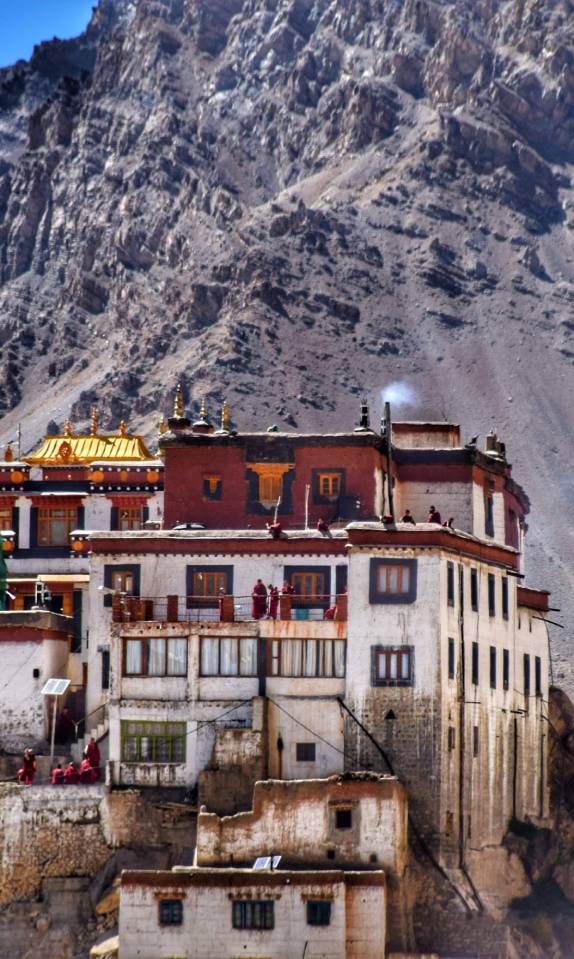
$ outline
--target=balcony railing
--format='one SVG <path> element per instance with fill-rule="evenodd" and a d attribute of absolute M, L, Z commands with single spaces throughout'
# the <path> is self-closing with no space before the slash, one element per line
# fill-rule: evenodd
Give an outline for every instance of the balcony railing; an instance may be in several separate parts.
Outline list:
<path fill-rule="evenodd" d="M 309 620 L 347 620 L 347 594 L 304 596 L 281 593 L 276 603 L 271 598 L 260 597 L 223 595 L 219 597 L 189 596 L 140 597 L 116 592 L 112 598 L 112 622 L 117 623 L 144 622 L 182 623 L 223 622 L 253 622 L 263 619 L 274 619 L 284 621 Z"/>

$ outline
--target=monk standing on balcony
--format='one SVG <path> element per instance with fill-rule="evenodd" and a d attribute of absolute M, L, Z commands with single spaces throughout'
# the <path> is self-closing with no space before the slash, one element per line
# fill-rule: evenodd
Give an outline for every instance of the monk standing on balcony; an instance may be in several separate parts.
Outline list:
<path fill-rule="evenodd" d="M 258 579 L 252 591 L 252 615 L 254 619 L 259 619 L 265 616 L 267 611 L 267 590 L 262 580 Z"/>
<path fill-rule="evenodd" d="M 278 587 L 269 584 L 269 618 L 275 620 L 277 617 L 279 602 L 279 592 Z"/>

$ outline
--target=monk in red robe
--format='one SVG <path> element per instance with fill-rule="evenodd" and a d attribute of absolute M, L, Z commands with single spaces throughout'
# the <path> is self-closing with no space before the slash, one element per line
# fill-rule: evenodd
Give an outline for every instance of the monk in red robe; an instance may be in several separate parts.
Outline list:
<path fill-rule="evenodd" d="M 277 618 L 278 609 L 279 603 L 279 592 L 278 587 L 269 584 L 269 617 L 274 620 Z"/>
<path fill-rule="evenodd" d="M 79 780 L 79 775 L 78 770 L 74 762 L 70 762 L 66 768 L 64 772 L 64 784 L 69 785 L 78 784 Z"/>
<path fill-rule="evenodd" d="M 97 771 L 90 764 L 89 760 L 86 758 L 82 760 L 79 772 L 79 782 L 83 784 L 88 784 L 90 785 L 96 782 L 97 776 Z"/>
<path fill-rule="evenodd" d="M 84 756 L 88 761 L 91 768 L 95 770 L 96 774 L 96 779 L 100 779 L 100 750 L 95 740 L 92 736 L 84 751 Z"/>
<path fill-rule="evenodd" d="M 17 780 L 25 785 L 31 786 L 34 781 L 36 769 L 36 759 L 32 749 L 30 747 L 24 751 L 23 762 L 23 766 L 18 771 L 16 776 Z"/>
<path fill-rule="evenodd" d="M 267 611 L 267 590 L 262 580 L 258 579 L 252 591 L 252 615 L 254 619 L 259 619 L 265 616 Z"/>
<path fill-rule="evenodd" d="M 64 785 L 64 770 L 62 769 L 59 763 L 51 772 L 51 785 Z"/>

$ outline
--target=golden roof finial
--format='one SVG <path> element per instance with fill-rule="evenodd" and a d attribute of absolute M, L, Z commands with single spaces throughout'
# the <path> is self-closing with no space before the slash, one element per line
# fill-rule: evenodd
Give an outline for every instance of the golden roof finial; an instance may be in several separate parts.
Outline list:
<path fill-rule="evenodd" d="M 118 429 L 118 432 L 120 436 L 124 436 L 126 434 L 127 428 L 125 421 L 122 419 L 120 422 Z"/>
<path fill-rule="evenodd" d="M 206 404 L 205 397 L 202 397 L 199 414 L 199 418 L 202 420 L 207 420 L 207 409 Z"/>
<path fill-rule="evenodd" d="M 164 414 L 162 414 L 158 424 L 158 434 L 162 435 L 169 431 L 169 427 Z"/>
<path fill-rule="evenodd" d="M 64 427 L 64 436 L 68 437 L 72 435 L 72 424 L 70 420 L 69 419 L 65 422 Z"/>
<path fill-rule="evenodd" d="M 175 395 L 174 402 L 173 416 L 176 418 L 184 418 L 184 407 L 183 392 L 180 384 L 178 382 Z"/>
<path fill-rule="evenodd" d="M 229 408 L 226 400 L 225 402 L 224 400 L 221 412 L 221 432 L 229 432 L 229 421 L 230 423 Z"/>
<path fill-rule="evenodd" d="M 10 443 L 7 443 L 5 449 L 5 453 L 4 458 L 5 462 L 12 462 L 13 460 L 13 451 Z"/>
<path fill-rule="evenodd" d="M 97 435 L 98 431 L 98 409 L 94 406 L 91 410 L 91 435 Z"/>

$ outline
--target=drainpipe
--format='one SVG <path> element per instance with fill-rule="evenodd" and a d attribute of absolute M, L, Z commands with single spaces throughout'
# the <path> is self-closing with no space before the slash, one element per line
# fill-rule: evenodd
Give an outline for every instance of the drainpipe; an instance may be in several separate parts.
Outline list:
<path fill-rule="evenodd" d="M 389 514 L 391 515 L 393 523 L 395 522 L 394 495 L 393 490 L 393 472 L 392 449 L 392 429 L 391 410 L 389 402 L 385 402 L 384 409 L 384 430 L 386 439 L 387 455 L 387 478 L 388 496 Z"/>

